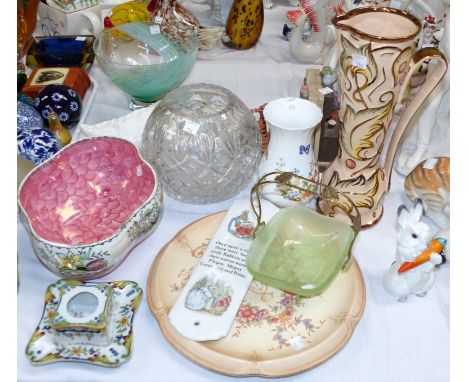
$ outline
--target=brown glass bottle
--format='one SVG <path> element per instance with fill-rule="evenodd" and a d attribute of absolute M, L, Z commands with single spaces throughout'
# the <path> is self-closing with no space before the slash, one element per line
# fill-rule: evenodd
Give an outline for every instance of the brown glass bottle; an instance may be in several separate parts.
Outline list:
<path fill-rule="evenodd" d="M 264 17 L 263 4 L 262 0 L 234 0 L 226 22 L 225 31 L 225 36 L 223 36 L 223 43 L 227 46 L 234 49 L 248 49 L 254 46 L 259 39 L 263 28 Z"/>

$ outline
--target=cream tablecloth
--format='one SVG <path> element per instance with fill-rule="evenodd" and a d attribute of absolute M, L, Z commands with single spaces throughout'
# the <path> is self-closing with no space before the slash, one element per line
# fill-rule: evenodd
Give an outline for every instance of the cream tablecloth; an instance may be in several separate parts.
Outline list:
<path fill-rule="evenodd" d="M 405 303 L 396 303 L 382 289 L 382 276 L 394 258 L 396 246 L 395 218 L 398 206 L 403 203 L 410 204 L 403 191 L 403 177 L 394 172 L 389 193 L 385 200 L 383 218 L 375 227 L 361 232 L 356 240 L 353 252 L 363 272 L 367 290 L 367 304 L 362 318 L 348 344 L 337 355 L 313 370 L 285 379 L 293 381 L 343 381 L 352 382 L 375 381 L 449 381 L 449 266 L 445 265 L 436 273 L 436 285 L 425 298 L 412 297 Z M 87 364 L 69 363 L 57 363 L 39 367 L 31 366 L 24 354 L 25 347 L 41 316 L 45 291 L 48 285 L 56 281 L 57 277 L 42 266 L 33 251 L 25 229 L 18 219 L 18 245 L 20 284 L 17 307 L 18 333 L 17 343 L 18 380 L 39 382 L 68 381 L 92 382 L 167 381 L 230 381 L 234 378 L 213 373 L 194 364 L 176 351 L 166 342 L 144 298 L 134 320 L 134 335 L 133 358 L 128 362 L 115 370 Z M 262 36 L 255 48 L 245 51 L 233 51 L 221 46 L 211 51 L 201 52 L 193 70 L 185 83 L 207 82 L 221 85 L 233 91 L 251 108 L 280 97 L 297 96 L 308 66 L 295 63 L 281 34 L 288 6 L 286 0 L 281 0 L 273 11 L 265 11 L 265 24 Z M 127 279 L 137 281 L 146 293 L 146 282 L 149 269 L 159 250 L 182 228 L 201 217 L 229 208 L 231 201 L 204 206 L 184 204 L 165 197 L 164 212 L 158 229 L 131 253 L 121 266 L 102 280 Z M 96 63 L 90 73 L 100 86 L 86 122 L 92 124 L 128 114 L 128 97 L 119 91 L 108 81 Z M 448 154 L 448 140 L 441 139 L 434 148 L 436 154 Z M 207 9 L 205 4 L 185 4 L 196 11 Z M 247 188 L 240 195 L 248 195 Z M 262 380 L 252 377 L 252 381 Z"/>

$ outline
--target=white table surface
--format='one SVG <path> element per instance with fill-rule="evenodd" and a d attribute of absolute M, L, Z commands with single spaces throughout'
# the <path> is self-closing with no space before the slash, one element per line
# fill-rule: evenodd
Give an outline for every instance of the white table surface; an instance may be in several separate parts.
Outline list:
<path fill-rule="evenodd" d="M 365 311 L 350 341 L 339 353 L 323 364 L 309 371 L 285 379 L 293 381 L 345 381 L 349 382 L 376 381 L 449 381 L 449 266 L 445 265 L 437 272 L 435 285 L 425 298 L 410 297 L 406 303 L 397 303 L 382 288 L 382 276 L 394 259 L 396 246 L 395 218 L 398 206 L 403 203 L 411 205 L 404 193 L 402 176 L 394 172 L 389 193 L 385 200 L 383 218 L 375 227 L 362 231 L 355 242 L 353 252 L 363 272 L 367 291 L 367 299 Z M 24 354 L 24 349 L 42 314 L 46 287 L 59 279 L 44 267 L 35 256 L 25 229 L 18 219 L 18 246 L 20 285 L 17 300 L 17 368 L 19 381 L 49 382 L 136 381 L 227 381 L 235 379 L 212 372 L 194 364 L 176 351 L 164 338 L 146 300 L 146 282 L 150 267 L 159 250 L 180 230 L 190 223 L 206 215 L 229 208 L 232 201 L 203 206 L 185 204 L 165 197 L 163 215 L 156 231 L 132 251 L 128 258 L 114 272 L 99 280 L 106 281 L 124 279 L 133 280 L 139 283 L 145 294 L 134 320 L 133 359 L 120 367 L 112 369 L 81 363 L 58 363 L 42 366 L 32 366 Z M 280 97 L 297 96 L 308 65 L 297 65 L 290 55 L 288 45 L 281 35 L 287 9 L 287 0 L 280 0 L 274 10 L 265 12 L 265 26 L 259 43 L 252 49 L 245 51 L 233 51 L 221 46 L 212 51 L 201 52 L 192 72 L 184 83 L 208 82 L 224 86 L 236 94 L 251 108 Z M 129 112 L 127 107 L 128 97 L 112 86 L 95 62 L 89 74 L 99 83 L 99 89 L 86 122 L 95 123 L 125 115 Z M 435 152 L 448 155 L 448 141 L 438 141 Z M 206 4 L 185 4 L 189 9 L 206 10 Z M 248 195 L 248 187 L 237 197 Z M 247 380 L 260 381 L 260 377 L 251 377 Z M 435 232 L 436 228 L 427 220 Z"/>

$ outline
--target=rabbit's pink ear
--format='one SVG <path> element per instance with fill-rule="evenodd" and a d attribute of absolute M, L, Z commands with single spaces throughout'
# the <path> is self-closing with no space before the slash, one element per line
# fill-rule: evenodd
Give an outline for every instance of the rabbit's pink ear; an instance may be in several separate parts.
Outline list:
<path fill-rule="evenodd" d="M 405 205 L 400 205 L 398 209 L 397 215 L 398 217 L 397 221 L 399 226 L 401 227 L 407 224 L 409 220 L 410 214 L 410 213 L 408 209 Z"/>

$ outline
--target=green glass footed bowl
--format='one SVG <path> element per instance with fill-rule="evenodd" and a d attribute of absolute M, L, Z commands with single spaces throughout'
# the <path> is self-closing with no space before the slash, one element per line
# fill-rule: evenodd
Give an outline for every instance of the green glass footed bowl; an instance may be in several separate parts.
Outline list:
<path fill-rule="evenodd" d="M 340 220 L 321 215 L 314 211 L 302 206 L 291 206 L 281 210 L 262 228 L 257 231 L 246 260 L 248 270 L 256 280 L 275 288 L 306 297 L 314 296 L 327 288 L 338 274 L 350 253 L 354 237 L 354 232 L 349 224 Z"/>
<path fill-rule="evenodd" d="M 189 30 L 185 31 L 174 36 L 165 32 L 157 25 L 151 22 L 137 22 L 124 24 L 110 29 L 105 29 L 102 34 L 98 36 L 94 43 L 94 50 L 98 63 L 111 82 L 124 92 L 131 96 L 130 107 L 133 110 L 150 105 L 160 99 L 183 83 L 193 68 L 198 52 L 198 40 L 195 34 Z"/>

